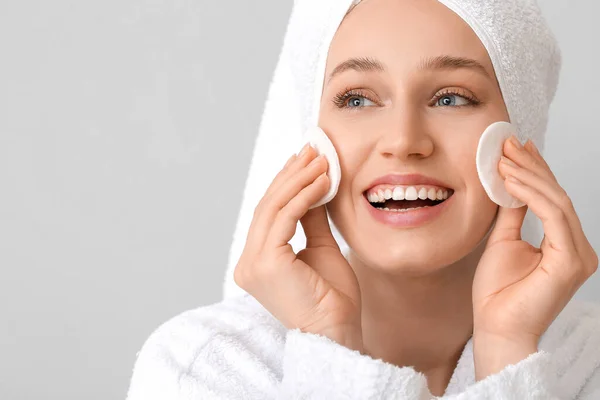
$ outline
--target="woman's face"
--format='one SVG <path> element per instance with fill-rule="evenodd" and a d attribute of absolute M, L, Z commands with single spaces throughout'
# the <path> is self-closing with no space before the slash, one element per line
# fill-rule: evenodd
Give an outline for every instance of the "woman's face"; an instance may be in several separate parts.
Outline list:
<path fill-rule="evenodd" d="M 342 170 L 342 178 L 337 196 L 327 206 L 333 221 L 356 256 L 371 267 L 391 271 L 400 267 L 417 271 L 449 265 L 470 253 L 484 237 L 493 223 L 498 208 L 487 196 L 478 178 L 475 161 L 478 140 L 487 126 L 496 121 L 510 121 L 487 51 L 471 28 L 459 17 L 436 0 L 364 0 L 344 20 L 334 37 L 328 53 L 323 92 L 320 106 L 319 125 L 328 135 L 337 149 Z M 391 185 L 373 186 L 374 180 L 388 174 L 418 174 L 441 181 L 439 185 L 404 184 L 391 186 L 413 186 L 448 190 L 450 196 L 440 206 L 438 215 L 421 222 L 413 221 L 401 226 L 386 224 L 373 217 L 366 193 Z M 351 58 L 369 58 L 381 63 L 385 71 L 348 69 L 329 80 L 329 76 L 336 66 Z M 450 56 L 474 60 L 484 68 L 474 67 L 465 62 L 450 62 Z"/>

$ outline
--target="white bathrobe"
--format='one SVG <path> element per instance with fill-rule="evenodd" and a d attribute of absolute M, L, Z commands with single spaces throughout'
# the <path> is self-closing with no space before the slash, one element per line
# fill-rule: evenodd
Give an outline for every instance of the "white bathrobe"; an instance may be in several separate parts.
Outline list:
<path fill-rule="evenodd" d="M 244 243 L 254 207 L 273 177 L 286 159 L 301 143 L 302 127 L 310 125 L 314 119 L 326 52 L 329 42 L 352 0 L 295 0 L 291 20 L 270 91 L 257 141 L 226 275 L 225 300 L 185 312 L 162 324 L 146 341 L 136 359 L 127 400 L 207 400 L 211 399 L 280 400 L 393 399 L 416 400 L 433 398 L 428 388 L 426 377 L 411 366 L 396 366 L 349 349 L 322 336 L 287 329 L 251 296 L 245 293 L 235 296 L 241 290 L 233 283 L 233 269 Z M 600 400 L 600 305 L 572 300 L 551 325 L 539 342 L 539 351 L 497 373 L 475 383 L 472 341 L 467 342 L 442 399 L 482 400 L 489 399 Z M 556 87 L 560 58 L 532 0 L 439 0 L 472 24 L 490 51 L 513 122 L 519 126 L 521 138 L 532 137 L 542 147 L 548 108 Z M 518 24 L 527 25 L 528 38 L 537 45 L 529 46 L 527 40 L 509 35 L 524 31 Z M 301 228 L 293 241 L 295 250 L 304 243 Z M 307 109 L 297 110 L 288 105 L 296 100 Z M 342 239 L 333 227 L 336 238 L 343 247 Z"/>
<path fill-rule="evenodd" d="M 298 399 L 327 400 L 346 399 L 350 400 L 389 399 L 417 400 L 437 398 L 431 395 L 424 375 L 410 366 L 399 367 L 349 349 L 323 336 L 287 329 L 254 298 L 246 294 L 184 312 L 166 322 L 150 335 L 137 356 L 128 393 L 127 400 L 203 400 L 216 399 L 241 400 Z M 468 400 L 502 399 L 507 400 L 600 400 L 600 304 L 572 300 L 554 321 L 539 342 L 538 351 L 527 358 L 475 383 L 472 340 L 467 341 L 442 400 Z"/>

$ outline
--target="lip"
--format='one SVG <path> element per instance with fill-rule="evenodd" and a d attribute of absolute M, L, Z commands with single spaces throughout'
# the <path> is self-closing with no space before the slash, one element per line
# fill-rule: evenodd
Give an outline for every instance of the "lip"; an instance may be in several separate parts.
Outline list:
<path fill-rule="evenodd" d="M 376 179 L 372 182 L 370 184 L 365 191 L 367 191 L 374 187 L 378 185 L 386 184 L 393 185 L 409 185 L 413 186 L 422 185 L 430 185 L 444 188 L 449 189 L 453 189 L 445 183 L 437 179 L 419 174 L 387 174 Z"/>
<path fill-rule="evenodd" d="M 450 206 L 453 204 L 455 196 L 452 196 L 440 203 L 434 206 L 420 208 L 404 212 L 398 212 L 386 211 L 372 206 L 365 196 L 363 196 L 363 202 L 369 213 L 375 220 L 383 224 L 396 228 L 408 228 L 421 226 L 432 221 L 438 217 Z"/>

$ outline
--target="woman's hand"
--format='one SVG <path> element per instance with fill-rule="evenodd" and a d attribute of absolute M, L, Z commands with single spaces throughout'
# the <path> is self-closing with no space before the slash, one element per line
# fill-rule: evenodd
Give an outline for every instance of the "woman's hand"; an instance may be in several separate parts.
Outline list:
<path fill-rule="evenodd" d="M 341 252 L 331 232 L 324 205 L 310 210 L 311 206 L 328 192 L 327 162 L 324 157 L 316 157 L 316 151 L 307 144 L 297 158 L 294 154 L 275 178 L 255 210 L 244 249 L 234 272 L 234 281 L 255 298 L 288 329 L 300 328 L 301 331 L 323 335 L 345 346 L 362 352 L 361 303 L 359 286 L 356 276 Z M 294 235 L 299 219 L 307 237 L 306 248 L 295 254 L 289 242 Z"/>
<path fill-rule="evenodd" d="M 598 269 L 598 257 L 586 237 L 572 203 L 534 144 L 530 141 L 523 147 L 516 141 L 506 140 L 503 150 L 505 156 L 498 167 L 501 175 L 506 178 L 505 187 L 510 194 L 524 202 L 526 206 L 516 209 L 500 208 L 497 220 L 475 274 L 473 285 L 474 330 L 473 334 L 476 370 L 478 379 L 499 371 L 509 364 L 513 364 L 537 351 L 539 339 L 581 286 Z M 542 220 L 544 237 L 539 249 L 521 240 L 521 227 L 528 208 Z"/>

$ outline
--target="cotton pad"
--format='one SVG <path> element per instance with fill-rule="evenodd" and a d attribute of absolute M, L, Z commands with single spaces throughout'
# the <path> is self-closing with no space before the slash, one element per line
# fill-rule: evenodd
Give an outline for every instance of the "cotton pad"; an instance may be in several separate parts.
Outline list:
<path fill-rule="evenodd" d="M 316 203 L 308 209 L 315 208 L 327 203 L 333 199 L 337 194 L 341 178 L 341 170 L 338 156 L 333 144 L 323 130 L 320 127 L 316 126 L 308 129 L 305 134 L 305 138 L 310 145 L 316 150 L 319 155 L 324 154 L 328 164 L 328 169 L 327 173 L 330 184 L 328 192 Z"/>
<path fill-rule="evenodd" d="M 498 170 L 498 164 L 503 153 L 503 147 L 505 140 L 514 134 L 516 137 L 516 131 L 513 125 L 508 122 L 503 121 L 499 121 L 488 126 L 480 137 L 476 157 L 476 165 L 479 178 L 486 192 L 491 200 L 495 203 L 503 207 L 510 208 L 518 208 L 524 206 L 525 204 L 508 193 L 505 188 L 504 181 Z"/>

